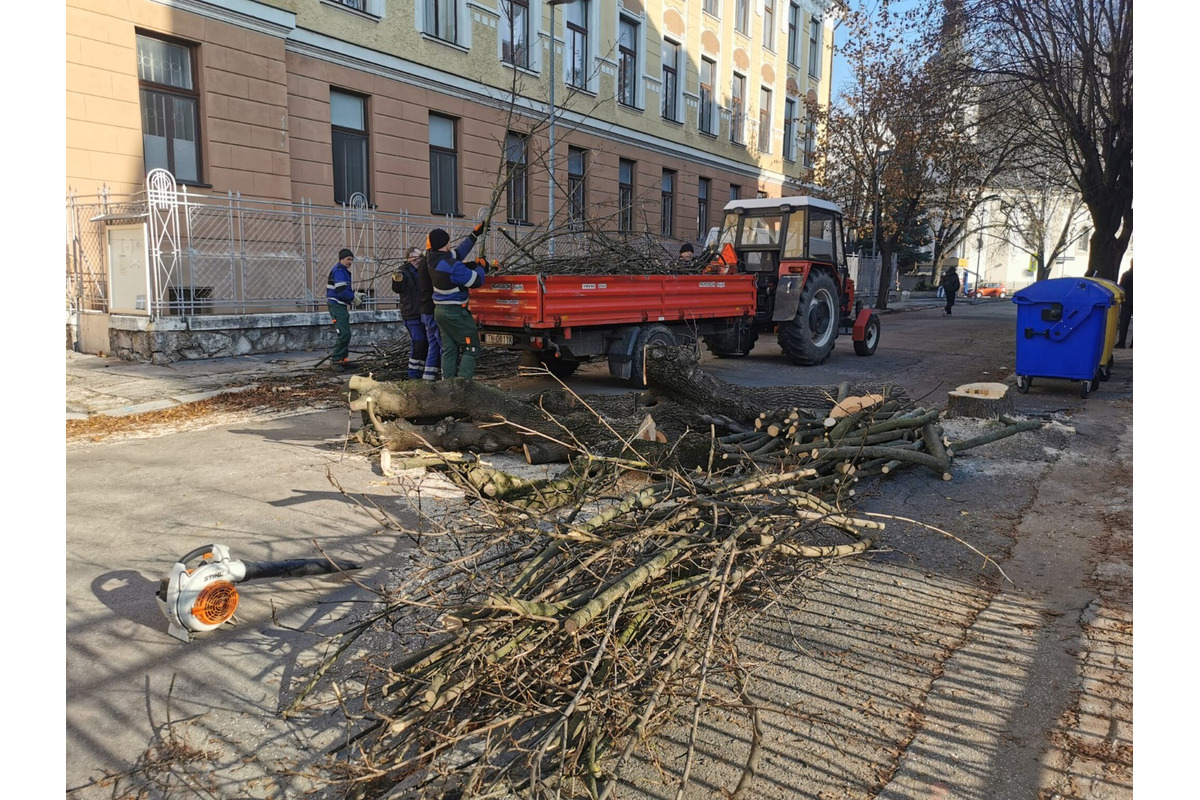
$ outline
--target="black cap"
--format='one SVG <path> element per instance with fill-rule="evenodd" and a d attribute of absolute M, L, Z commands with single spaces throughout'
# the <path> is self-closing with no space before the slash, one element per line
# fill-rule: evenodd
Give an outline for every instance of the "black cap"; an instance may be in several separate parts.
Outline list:
<path fill-rule="evenodd" d="M 440 228 L 436 228 L 431 231 L 429 238 L 430 249 L 439 250 L 445 246 L 449 242 L 450 237 L 448 232 Z"/>
<path fill-rule="evenodd" d="M 354 253 L 350 249 L 344 248 L 339 251 L 338 258 L 339 261 L 343 260 L 346 258 L 354 258 Z"/>
<path fill-rule="evenodd" d="M 685 253 L 694 253 L 694 249 L 691 243 L 686 242 L 681 245 L 679 251 L 680 256 Z"/>

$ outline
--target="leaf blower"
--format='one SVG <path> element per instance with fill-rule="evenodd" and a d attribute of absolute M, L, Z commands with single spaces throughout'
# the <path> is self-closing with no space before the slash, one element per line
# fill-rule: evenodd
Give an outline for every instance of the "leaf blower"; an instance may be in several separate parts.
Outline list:
<path fill-rule="evenodd" d="M 211 631 L 232 619 L 238 605 L 239 597 L 235 584 L 254 579 L 286 577 L 305 577 L 361 569 L 358 563 L 328 559 L 298 559 L 275 562 L 248 562 L 231 559 L 227 545 L 209 544 L 189 552 L 174 564 L 168 577 L 161 579 L 156 596 L 162 610 L 169 622 L 168 634 L 189 643 L 196 633 Z M 198 560 L 198 565 L 188 566 Z"/>

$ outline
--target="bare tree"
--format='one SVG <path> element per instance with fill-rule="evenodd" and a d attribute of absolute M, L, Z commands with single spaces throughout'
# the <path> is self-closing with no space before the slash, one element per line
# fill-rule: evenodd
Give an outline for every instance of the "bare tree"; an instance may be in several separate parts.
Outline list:
<path fill-rule="evenodd" d="M 1115 281 L 1133 230 L 1133 193 L 1132 0 L 962 0 L 968 32 L 965 44 L 973 59 L 972 73 L 1020 101 L 1011 107 L 1025 112 L 1024 126 L 1041 128 L 1040 149 L 1062 161 L 1091 216 L 1093 230 L 1090 242 L 1089 273 Z"/>

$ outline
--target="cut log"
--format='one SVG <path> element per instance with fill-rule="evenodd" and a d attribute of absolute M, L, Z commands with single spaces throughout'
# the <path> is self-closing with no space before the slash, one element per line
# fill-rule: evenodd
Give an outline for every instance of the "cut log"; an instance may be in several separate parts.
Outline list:
<path fill-rule="evenodd" d="M 1013 413 L 1013 401 L 1006 384 L 986 382 L 962 385 L 949 392 L 947 408 L 945 414 L 946 418 L 960 417 L 990 419 Z"/>

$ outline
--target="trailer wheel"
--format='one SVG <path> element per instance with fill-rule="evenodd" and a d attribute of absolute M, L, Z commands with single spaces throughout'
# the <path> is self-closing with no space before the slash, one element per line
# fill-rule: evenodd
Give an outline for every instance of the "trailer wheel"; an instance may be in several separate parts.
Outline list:
<path fill-rule="evenodd" d="M 543 357 L 540 360 L 543 367 L 555 377 L 561 379 L 565 379 L 574 374 L 578 367 L 580 362 L 573 359 L 566 359 L 555 357 Z"/>
<path fill-rule="evenodd" d="M 758 336 L 758 328 L 751 322 L 741 322 L 735 331 L 725 334 L 718 334 L 707 335 L 703 337 L 706 346 L 717 358 L 735 358 L 749 355 L 756 343 Z"/>
<path fill-rule="evenodd" d="M 880 334 L 880 324 L 878 315 L 871 314 L 866 323 L 864 330 L 863 339 L 854 341 L 854 349 L 856 354 L 860 356 L 871 356 L 876 350 L 879 342 Z"/>
<path fill-rule="evenodd" d="M 638 388 L 645 388 L 645 354 L 648 347 L 658 344 L 673 346 L 677 343 L 675 337 L 667 327 L 660 325 L 650 325 L 642 328 L 636 339 L 632 356 L 630 380 Z"/>
<path fill-rule="evenodd" d="M 826 271 L 811 271 L 799 298 L 798 312 L 792 320 L 780 323 L 778 337 L 781 348 L 790 363 L 803 366 L 819 365 L 827 359 L 833 350 L 838 330 L 839 316 L 838 292 L 833 279 Z"/>

